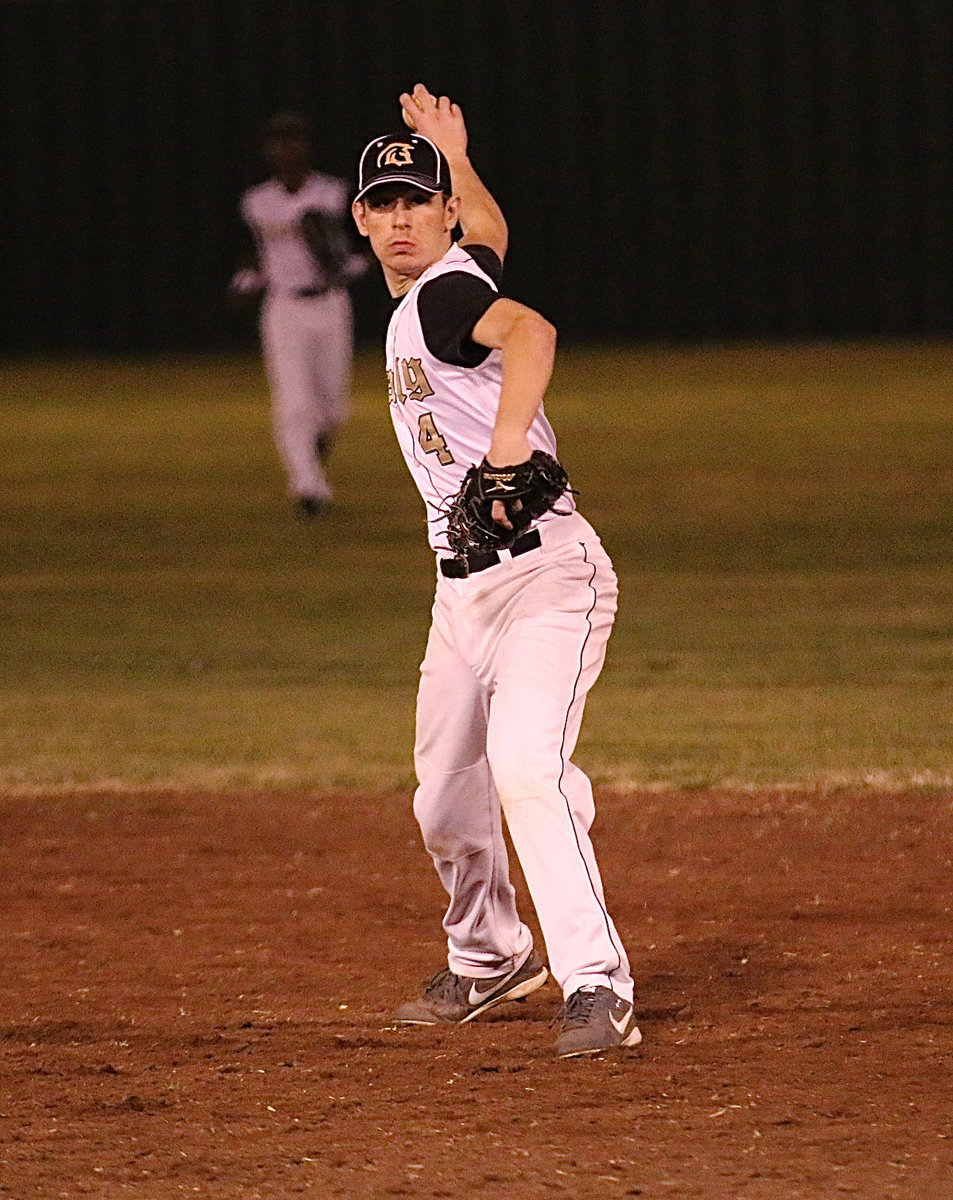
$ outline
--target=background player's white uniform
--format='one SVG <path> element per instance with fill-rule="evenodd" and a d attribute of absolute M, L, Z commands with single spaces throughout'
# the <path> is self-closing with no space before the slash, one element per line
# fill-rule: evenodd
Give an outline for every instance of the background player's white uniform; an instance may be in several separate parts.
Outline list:
<path fill-rule="evenodd" d="M 571 760 L 588 691 L 601 669 L 616 607 L 617 579 L 596 533 L 567 499 L 538 522 L 510 551 L 500 551 L 498 563 L 462 578 L 446 577 L 445 508 L 470 466 L 482 460 L 490 444 L 500 395 L 501 355 L 472 343 L 442 358 L 431 350 L 421 309 L 424 289 L 447 276 L 496 292 L 500 261 L 487 247 L 454 247 L 420 276 L 396 307 L 387 334 L 387 367 L 391 412 L 401 449 L 425 502 L 430 540 L 438 556 L 438 582 L 417 707 L 415 814 L 450 901 L 445 917 L 451 971 L 464 977 L 489 978 L 527 958 L 532 936 L 517 914 L 501 823 L 501 805 L 539 917 L 553 973 L 567 997 L 582 986 L 603 985 L 631 1002 L 633 987 L 624 950 L 607 910 L 588 831 L 595 812 L 589 780 Z M 556 454 L 554 434 L 541 409 L 527 434 L 532 447 Z"/>
<path fill-rule="evenodd" d="M 290 496 L 326 502 L 332 495 L 316 445 L 332 436 L 346 417 L 352 355 L 352 314 L 349 294 L 339 281 L 329 280 L 311 252 L 302 230 L 301 219 L 306 212 L 319 212 L 339 224 L 348 210 L 347 184 L 342 180 L 312 171 L 298 190 L 290 192 L 277 178 L 246 190 L 241 201 L 241 214 L 254 235 L 258 250 L 259 268 L 265 292 L 260 318 L 261 340 L 272 399 L 275 440 L 288 475 Z"/>

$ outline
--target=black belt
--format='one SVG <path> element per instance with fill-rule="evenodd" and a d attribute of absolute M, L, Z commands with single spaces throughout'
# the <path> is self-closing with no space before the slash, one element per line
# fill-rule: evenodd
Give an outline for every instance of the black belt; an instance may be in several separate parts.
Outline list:
<path fill-rule="evenodd" d="M 326 296 L 330 292 L 340 292 L 344 285 L 343 283 L 325 283 L 323 288 L 299 288 L 294 294 L 306 300 L 313 300 L 315 296 Z"/>
<path fill-rule="evenodd" d="M 453 578 L 464 578 L 470 575 L 484 570 L 501 562 L 500 554 L 494 550 L 461 557 L 441 559 L 439 563 L 439 570 L 444 577 Z M 541 546 L 541 537 L 538 530 L 532 530 L 518 537 L 509 549 L 509 553 L 515 557 L 524 554 Z"/>

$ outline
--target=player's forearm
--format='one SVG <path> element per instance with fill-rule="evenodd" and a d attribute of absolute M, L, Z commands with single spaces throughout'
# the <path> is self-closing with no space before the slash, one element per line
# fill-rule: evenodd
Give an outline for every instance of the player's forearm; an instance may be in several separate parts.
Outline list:
<path fill-rule="evenodd" d="M 556 344 L 556 329 L 537 313 L 528 310 L 514 322 L 500 345 L 502 360 L 502 384 L 499 405 L 490 447 L 487 456 L 491 463 L 498 466 L 516 464 L 528 458 L 531 450 L 527 437 L 528 431 L 539 410 L 552 374 Z"/>
<path fill-rule="evenodd" d="M 508 242 L 508 228 L 501 209 L 476 172 L 468 156 L 463 154 L 448 158 L 453 192 L 460 199 L 459 219 L 464 241 L 486 243 L 503 258 Z"/>

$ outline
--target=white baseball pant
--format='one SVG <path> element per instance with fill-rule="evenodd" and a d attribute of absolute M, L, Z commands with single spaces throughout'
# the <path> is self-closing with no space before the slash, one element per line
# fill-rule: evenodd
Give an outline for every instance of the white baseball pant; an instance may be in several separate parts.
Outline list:
<path fill-rule="evenodd" d="M 266 297 L 261 311 L 260 328 L 264 358 L 271 395 L 275 442 L 288 475 L 291 497 L 311 496 L 326 501 L 332 493 L 315 446 L 319 437 L 332 435 L 346 418 L 352 356 L 352 316 L 350 298 L 344 290 L 334 290 L 316 298 L 277 294 Z"/>
<path fill-rule="evenodd" d="M 431 631 L 421 673 L 417 712 L 415 816 L 450 901 L 444 918 L 450 970 L 465 976 L 488 977 L 518 963 L 529 950 L 532 936 L 517 914 L 501 823 L 503 813 L 539 919 L 553 974 L 567 996 L 583 985 L 602 984 L 631 1001 L 633 986 L 623 945 L 609 915 L 589 833 L 595 812 L 590 781 L 571 760 L 580 727 L 586 696 L 600 672 L 616 609 L 617 581 L 610 561 L 590 523 L 575 514 L 543 522 L 541 548 L 514 558 L 504 552 L 502 563 L 463 579 L 438 578 Z"/>

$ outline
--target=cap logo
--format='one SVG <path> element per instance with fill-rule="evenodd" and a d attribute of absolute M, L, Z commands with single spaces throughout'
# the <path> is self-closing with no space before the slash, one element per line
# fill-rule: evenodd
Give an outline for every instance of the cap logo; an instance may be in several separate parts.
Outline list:
<path fill-rule="evenodd" d="M 400 166 L 411 165 L 413 161 L 412 151 L 413 147 L 411 143 L 403 142 L 391 142 L 378 154 L 377 161 L 378 168 L 385 166 Z"/>

